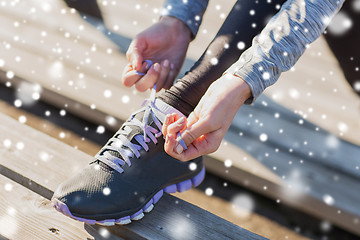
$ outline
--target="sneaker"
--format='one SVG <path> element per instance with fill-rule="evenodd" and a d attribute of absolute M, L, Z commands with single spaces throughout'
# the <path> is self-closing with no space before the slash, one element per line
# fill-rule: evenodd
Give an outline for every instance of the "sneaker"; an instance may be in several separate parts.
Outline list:
<path fill-rule="evenodd" d="M 138 220 L 153 209 L 154 205 L 161 197 L 165 193 L 181 192 L 197 186 L 201 183 L 206 174 L 201 157 L 187 162 L 180 161 L 167 155 L 164 150 L 164 139 L 161 130 L 166 114 L 175 112 L 182 116 L 179 111 L 159 99 L 155 99 L 155 90 L 152 90 L 150 99 L 145 100 L 143 107 L 132 115 L 98 153 L 90 164 L 77 175 L 61 184 L 55 192 L 52 198 L 53 205 L 57 210 L 74 219 L 91 224 L 111 225 L 118 224 L 127 224 L 134 220 Z"/>

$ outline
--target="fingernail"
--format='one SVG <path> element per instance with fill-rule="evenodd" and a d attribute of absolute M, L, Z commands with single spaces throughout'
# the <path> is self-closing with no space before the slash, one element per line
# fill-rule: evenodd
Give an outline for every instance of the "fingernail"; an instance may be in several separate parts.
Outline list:
<path fill-rule="evenodd" d="M 177 122 L 179 125 L 183 124 L 185 121 L 185 117 L 181 117 Z"/>
<path fill-rule="evenodd" d="M 160 68 L 160 65 L 157 63 L 155 63 L 154 66 L 154 70 L 157 72 L 159 72 Z"/>
<path fill-rule="evenodd" d="M 175 68 L 174 64 L 171 63 L 170 68 L 173 70 Z"/>
<path fill-rule="evenodd" d="M 164 68 L 165 67 L 168 67 L 169 65 L 169 60 L 166 59 L 163 63 Z"/>
<path fill-rule="evenodd" d="M 182 153 L 184 149 L 183 148 L 180 144 L 178 144 L 175 149 L 175 151 L 177 154 L 181 154 Z"/>
<path fill-rule="evenodd" d="M 147 62 L 145 62 L 145 69 L 148 70 L 149 68 L 149 63 Z"/>
<path fill-rule="evenodd" d="M 169 121 L 169 115 L 170 114 L 166 115 L 164 123 L 164 125 L 168 125 Z"/>

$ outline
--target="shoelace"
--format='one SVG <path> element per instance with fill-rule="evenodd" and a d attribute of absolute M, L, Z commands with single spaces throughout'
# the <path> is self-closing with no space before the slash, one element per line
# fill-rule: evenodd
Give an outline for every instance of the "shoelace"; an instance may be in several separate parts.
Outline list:
<path fill-rule="evenodd" d="M 150 98 L 145 100 L 142 108 L 132 114 L 129 121 L 125 122 L 122 127 L 116 133 L 99 152 L 95 157 L 97 159 L 120 173 L 124 172 L 122 166 L 125 164 L 132 165 L 130 159 L 135 155 L 138 159 L 140 156 L 140 150 L 143 149 L 148 152 L 149 148 L 147 143 L 151 142 L 157 143 L 157 138 L 163 134 L 161 133 L 162 126 L 161 122 L 163 122 L 166 115 L 156 108 L 155 101 L 156 85 L 151 91 Z M 135 144 L 125 137 L 133 130 L 130 126 L 135 126 L 142 129 L 144 133 L 143 135 L 138 134 L 134 138 L 139 144 Z M 145 111 L 142 122 L 134 117 L 137 113 Z M 152 127 L 147 124 L 150 116 L 151 116 L 158 129 Z M 116 152 L 122 157 L 120 158 L 111 154 L 110 151 Z"/>

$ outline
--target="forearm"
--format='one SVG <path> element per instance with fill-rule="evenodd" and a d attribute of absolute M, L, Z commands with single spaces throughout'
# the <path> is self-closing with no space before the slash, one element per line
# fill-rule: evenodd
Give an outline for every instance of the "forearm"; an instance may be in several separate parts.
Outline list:
<path fill-rule="evenodd" d="M 179 0 L 165 0 L 162 11 L 161 16 L 170 16 L 178 18 L 182 21 L 188 26 L 192 33 L 192 39 L 196 36 L 202 20 L 203 15 L 206 9 L 208 4 L 208 0 L 189 0 L 185 1 Z"/>
<path fill-rule="evenodd" d="M 247 51 L 242 54 L 238 61 L 229 68 L 226 72 L 238 76 L 246 81 L 250 87 L 252 92 L 252 97 L 248 99 L 247 103 L 251 102 L 256 98 L 269 86 L 275 83 L 282 72 L 289 70 L 297 61 L 303 53 L 309 44 L 316 40 L 323 32 L 332 17 L 336 14 L 343 4 L 344 0 L 288 0 L 282 7 L 278 14 L 275 15 L 259 35 L 254 38 L 252 45 Z"/>

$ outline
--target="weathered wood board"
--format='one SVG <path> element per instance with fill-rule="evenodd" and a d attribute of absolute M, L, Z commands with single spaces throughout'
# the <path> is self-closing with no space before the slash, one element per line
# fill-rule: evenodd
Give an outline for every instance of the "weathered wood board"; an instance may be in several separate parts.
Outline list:
<path fill-rule="evenodd" d="M 119 80 L 122 68 L 126 63 L 124 56 L 116 51 L 117 47 L 70 10 L 63 6 L 60 2 L 52 1 L 42 6 L 38 1 L 22 1 L 16 7 L 9 5 L 0 8 L 0 26 L 5 30 L 0 33 L 4 44 L 0 45 L 1 58 L 3 61 L 1 81 L 16 88 L 24 80 L 42 85 L 41 99 L 105 126 L 115 129 L 127 118 L 132 111 L 136 110 L 146 95 L 123 87 Z M 322 40 L 317 40 L 305 54 L 302 59 L 295 67 L 295 71 L 283 76 L 277 85 L 267 91 L 268 96 L 296 112 L 306 119 L 334 134 L 359 145 L 359 100 L 346 85 L 340 70 Z M 232 171 L 244 174 L 253 180 L 249 186 L 262 192 L 263 194 L 277 198 L 271 191 L 261 191 L 263 187 L 272 184 L 281 189 L 280 181 L 283 174 L 291 172 L 291 168 L 285 167 L 289 161 L 294 162 L 298 159 L 283 153 L 278 155 L 277 164 L 264 160 L 263 164 L 272 169 L 275 165 L 279 170 L 274 172 L 256 163 L 254 158 L 237 148 L 232 148 L 234 154 L 230 156 L 233 161 L 247 157 L 252 164 L 233 164 Z M 119 19 L 119 32 L 127 27 L 131 28 L 125 37 L 130 38 L 150 24 L 155 15 L 145 7 L 137 10 L 134 2 L 126 1 L 128 8 L 123 8 L 121 4 L 107 7 L 105 11 L 112 12 L 111 27 L 115 22 L 114 15 L 127 16 L 137 12 L 131 16 L 138 16 L 143 13 L 137 24 L 123 24 Z M 346 220 L 334 216 L 332 211 L 338 210 L 338 205 L 328 206 L 331 210 L 317 211 L 318 206 L 299 201 L 295 203 L 286 195 L 282 200 L 323 218 L 330 219 L 344 227 L 348 226 L 351 231 L 357 230 L 358 226 L 349 223 L 358 223 L 356 211 L 348 216 Z M 220 26 L 221 22 L 210 18 L 211 14 L 204 17 L 204 24 L 200 32 L 207 29 L 210 34 L 201 34 L 199 39 L 207 39 L 202 42 L 195 42 L 189 56 L 195 56 L 205 49 L 203 42 L 209 42 L 216 31 L 215 27 Z M 208 168 L 221 176 L 224 171 L 217 167 L 221 165 L 227 160 L 225 147 L 222 147 L 208 163 Z M 326 165 L 324 176 L 338 176 L 337 172 L 327 172 L 326 167 L 342 165 L 342 152 L 338 151 L 332 157 L 329 165 L 327 159 L 319 159 L 321 163 Z M 287 150 L 293 149 L 293 154 L 304 154 L 304 148 L 296 148 L 286 145 L 286 139 L 279 137 L 275 143 Z M 274 145 L 268 146 L 249 141 L 262 150 L 253 154 L 257 157 L 275 149 Z M 357 174 L 356 157 L 349 167 L 345 165 L 343 171 L 351 170 Z M 324 192 L 315 196 L 308 192 L 308 197 L 321 203 Z M 232 180 L 247 184 L 245 178 L 227 174 Z M 241 140 L 233 136 L 231 144 L 243 147 Z M 109 124 L 107 116 L 113 116 L 119 121 L 115 125 Z M 250 135 L 254 138 L 266 131 L 264 127 L 260 132 L 255 129 Z M 319 164 L 310 162 L 308 169 L 316 165 L 319 173 L 324 171 Z M 228 5 L 222 2 L 224 14 L 230 9 Z M 356 192 L 348 187 L 352 184 L 344 186 L 343 191 Z M 215 21 L 217 25 L 206 24 L 208 18 L 209 22 Z M 314 67 L 316 63 L 316 69 L 308 70 L 309 64 Z M 349 149 L 346 143 L 341 142 L 345 149 Z M 216 13 L 214 4 L 209 7 Z M 352 146 L 352 152 L 357 152 L 356 147 Z M 260 108 L 258 112 L 266 111 L 266 108 Z M 320 184 L 318 188 L 327 189 Z M 238 131 L 236 123 L 233 127 Z M 343 179 L 349 179 L 345 174 Z M 282 116 L 290 115 L 285 112 Z M 293 133 L 295 137 L 300 133 Z M 318 161 L 317 157 L 311 160 Z M 302 168 L 302 164 L 296 167 Z"/>
<path fill-rule="evenodd" d="M 31 179 L 31 185 L 39 185 L 38 189 L 54 191 L 61 182 L 78 172 L 89 163 L 91 157 L 65 144 L 16 121 L 0 113 L 0 129 L 1 133 L 0 140 L 3 144 L 0 147 L 0 173 L 5 174 L 14 179 Z M 128 238 L 138 237 L 154 239 L 169 239 L 179 236 L 194 239 L 200 239 L 214 237 L 220 239 L 234 239 L 235 236 L 240 236 L 244 239 L 264 239 L 264 238 L 243 229 L 233 224 L 202 209 L 170 195 L 165 194 L 151 213 L 147 214 L 141 221 L 135 222 L 129 225 L 112 227 L 109 230 L 123 237 Z M 55 215 L 56 210 L 52 209 Z M 61 232 L 66 230 L 60 229 Z M 27 186 L 26 182 L 23 186 Z M 21 201 L 17 204 L 21 205 Z"/>

